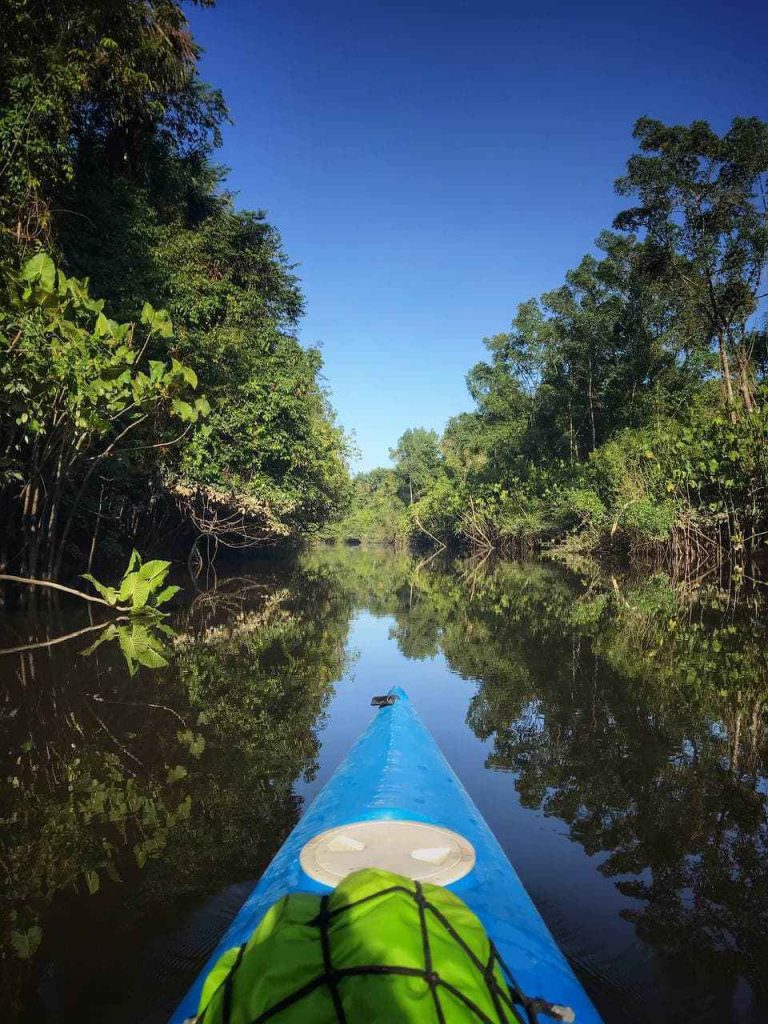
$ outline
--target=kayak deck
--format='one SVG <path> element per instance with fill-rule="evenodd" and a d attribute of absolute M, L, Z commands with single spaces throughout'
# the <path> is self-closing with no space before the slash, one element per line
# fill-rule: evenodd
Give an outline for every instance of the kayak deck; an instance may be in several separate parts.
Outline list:
<path fill-rule="evenodd" d="M 329 892 L 329 887 L 312 879 L 301 867 L 300 857 L 305 844 L 330 828 L 357 822 L 388 820 L 421 822 L 441 826 L 460 834 L 474 847 L 476 862 L 467 875 L 445 886 L 462 898 L 480 919 L 523 993 L 573 1008 L 578 1024 L 599 1024 L 600 1018 L 524 888 L 511 863 L 416 712 L 404 691 L 396 688 L 389 692 L 398 699 L 375 710 L 372 722 L 300 820 L 258 882 L 171 1019 L 171 1024 L 178 1024 L 195 1015 L 205 975 L 224 951 L 247 941 L 270 906 L 288 892 Z"/>

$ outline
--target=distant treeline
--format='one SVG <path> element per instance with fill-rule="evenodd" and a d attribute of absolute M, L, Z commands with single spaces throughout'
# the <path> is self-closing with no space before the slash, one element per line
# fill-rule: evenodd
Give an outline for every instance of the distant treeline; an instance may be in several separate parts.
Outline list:
<path fill-rule="evenodd" d="M 304 304 L 300 288 L 276 231 L 259 211 L 239 211 L 223 184 L 225 171 L 211 160 L 228 114 L 222 96 L 199 80 L 198 51 L 178 0 L 118 0 L 43 4 L 0 0 L 0 522 L 0 569 L 51 577 L 118 554 L 134 543 L 148 549 L 203 537 L 235 547 L 303 536 L 339 513 L 349 497 L 346 445 L 319 382 L 320 354 L 299 345 L 294 332 Z"/>
<path fill-rule="evenodd" d="M 394 469 L 378 469 L 356 477 L 353 511 L 331 534 L 337 538 L 449 544 L 510 551 L 576 535 L 578 543 L 667 552 L 671 558 L 700 563 L 729 554 L 742 567 L 750 564 L 768 538 L 768 343 L 763 319 L 768 255 L 768 124 L 754 118 L 737 118 L 722 136 L 703 121 L 673 127 L 643 117 L 634 127 L 638 148 L 615 187 L 631 204 L 597 240 L 598 255 L 587 254 L 559 287 L 520 305 L 508 331 L 484 340 L 490 357 L 471 368 L 466 381 L 476 409 L 450 419 L 442 436 L 424 429 L 408 430 L 391 453 Z"/>

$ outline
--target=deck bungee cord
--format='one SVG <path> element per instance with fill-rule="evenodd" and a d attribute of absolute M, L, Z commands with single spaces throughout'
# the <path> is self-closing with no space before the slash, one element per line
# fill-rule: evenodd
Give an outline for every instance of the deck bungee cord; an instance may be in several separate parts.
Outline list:
<path fill-rule="evenodd" d="M 198 1024 L 392 1024 L 397 1021 L 432 1024 L 538 1024 L 542 1019 L 597 1024 L 602 1021 L 532 902 L 506 856 L 401 688 L 371 701 L 377 709 L 372 722 L 285 841 L 171 1019 L 171 1024 L 194 1021 Z"/>
<path fill-rule="evenodd" d="M 197 1024 L 259 1024 L 284 1019 L 294 1009 L 306 1020 L 321 1024 L 350 1024 L 358 1020 L 394 1019 L 442 1024 L 537 1024 L 540 1013 L 566 1023 L 574 1020 L 571 1009 L 523 994 L 479 921 L 459 898 L 441 888 L 381 871 L 365 869 L 348 876 L 333 894 L 318 897 L 300 894 L 286 896 L 274 910 L 275 921 L 258 928 L 249 942 L 226 953 L 205 984 Z M 319 973 L 284 992 L 286 966 Z M 371 949 L 380 962 L 366 962 Z M 413 982 L 422 982 L 422 992 L 414 991 Z M 424 993 L 429 993 L 431 1007 L 424 1006 Z M 350 930 L 355 941 L 344 942 Z M 354 926 L 348 919 L 358 911 Z"/>

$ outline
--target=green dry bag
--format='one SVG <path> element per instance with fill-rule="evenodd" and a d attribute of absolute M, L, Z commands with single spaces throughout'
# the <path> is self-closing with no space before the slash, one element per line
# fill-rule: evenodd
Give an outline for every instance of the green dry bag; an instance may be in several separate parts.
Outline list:
<path fill-rule="evenodd" d="M 245 946 L 227 951 L 208 974 L 201 997 L 197 1024 L 260 1024 L 269 1020 L 281 1024 L 392 1024 L 398 1022 L 461 1024 L 480 1021 L 501 1024 L 519 1019 L 494 950 L 481 922 L 458 897 L 445 889 L 380 870 L 368 869 L 351 874 L 328 896 L 300 893 L 288 895 L 273 905 Z"/>

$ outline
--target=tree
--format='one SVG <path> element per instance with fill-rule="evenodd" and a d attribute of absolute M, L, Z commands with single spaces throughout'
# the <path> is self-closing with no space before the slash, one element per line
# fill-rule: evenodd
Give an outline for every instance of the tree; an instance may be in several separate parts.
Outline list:
<path fill-rule="evenodd" d="M 48 580 L 59 574 L 66 546 L 93 475 L 122 459 L 130 460 L 138 438 L 167 420 L 190 424 L 210 411 L 206 398 L 191 395 L 198 383 L 194 371 L 174 358 L 168 362 L 148 358 L 147 350 L 156 337 L 170 338 L 173 328 L 167 312 L 144 304 L 139 331 L 133 323 L 117 323 L 103 314 L 104 302 L 90 297 L 87 282 L 67 277 L 44 252 L 27 262 L 20 276 L 5 279 L 9 305 L 0 311 L 0 445 L 2 473 L 0 494 L 6 526 L 2 564 L 12 557 L 32 577 L 41 570 Z"/>
<path fill-rule="evenodd" d="M 0 222 L 3 231 L 0 252 L 8 256 L 14 244 L 26 247 L 38 240 L 51 245 L 61 211 L 60 199 L 74 175 L 77 162 L 85 151 L 98 151 L 108 176 L 141 181 L 148 172 L 147 154 L 164 147 L 181 154 L 204 150 L 217 135 L 225 110 L 221 95 L 201 85 L 195 69 L 199 53 L 178 0 L 107 0 L 96 5 L 82 0 L 60 5 L 1 0 L 0 7 L 0 111 Z"/>
<path fill-rule="evenodd" d="M 156 332 L 147 340 L 146 355 L 156 363 L 183 363 L 198 377 L 214 408 L 205 429 L 189 429 L 176 445 L 165 418 L 145 422 L 142 454 L 88 477 L 79 507 L 98 507 L 98 520 L 133 544 L 159 548 L 199 533 L 239 546 L 300 536 L 339 514 L 350 496 L 346 438 L 338 427 L 320 378 L 322 363 L 319 351 L 302 347 L 294 333 L 304 305 L 299 284 L 276 231 L 261 212 L 236 211 L 232 195 L 222 187 L 226 172 L 211 161 L 226 111 L 221 95 L 200 82 L 196 68 L 199 52 L 178 0 L 109 0 L 101 4 L 36 5 L 22 0 L 0 0 L 4 32 L 0 44 L 0 259 L 11 272 L 43 240 L 69 278 L 89 278 L 118 321 L 129 321 L 144 302 L 170 311 L 176 329 L 173 338 Z M 180 517 L 192 529 L 178 530 Z"/>
<path fill-rule="evenodd" d="M 388 452 L 395 465 L 395 471 L 401 482 L 400 492 L 402 498 L 412 504 L 421 498 L 443 473 L 443 461 L 439 446 L 439 439 L 436 431 L 423 428 L 412 428 L 405 431 L 398 441 L 397 446 Z"/>
<path fill-rule="evenodd" d="M 177 221 L 163 229 L 154 257 L 159 267 L 167 267 L 158 287 L 178 325 L 179 353 L 194 366 L 213 404 L 212 416 L 172 456 L 172 469 L 184 482 L 230 493 L 235 507 L 243 496 L 262 500 L 289 534 L 310 531 L 340 513 L 349 499 L 346 437 L 334 421 L 334 415 L 320 381 L 322 358 L 318 349 L 305 349 L 293 334 L 303 309 L 303 296 L 276 229 L 260 213 L 236 212 L 227 198 L 202 221 L 190 227 Z"/>
<path fill-rule="evenodd" d="M 693 342 L 706 349 L 715 346 L 726 402 L 735 418 L 734 374 L 744 408 L 749 413 L 755 400 L 750 322 L 763 295 L 768 249 L 768 124 L 755 118 L 735 118 L 728 132 L 719 137 L 705 120 L 671 126 L 643 117 L 634 125 L 641 152 L 629 158 L 626 175 L 616 181 L 619 194 L 637 197 L 639 204 L 620 213 L 614 222 L 617 229 L 647 232 L 646 269 L 649 277 L 674 282 L 686 300 L 682 311 Z"/>

